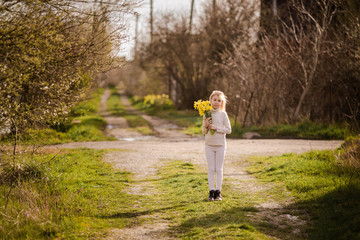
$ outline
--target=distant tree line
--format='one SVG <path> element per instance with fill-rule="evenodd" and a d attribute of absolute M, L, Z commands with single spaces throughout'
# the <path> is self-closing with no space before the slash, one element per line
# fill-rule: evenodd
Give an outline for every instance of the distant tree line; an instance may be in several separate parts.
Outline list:
<path fill-rule="evenodd" d="M 178 99 L 178 107 L 191 108 L 193 101 L 201 98 L 205 99 L 213 89 L 224 90 L 230 99 L 229 111 L 242 125 L 286 123 L 292 123 L 306 119 L 323 122 L 347 122 L 359 129 L 360 111 L 360 3 L 356 0 L 346 0 L 282 1 L 276 15 L 272 12 L 270 1 L 262 1 L 261 5 L 245 0 L 226 0 L 207 5 L 201 19 L 201 23 L 190 31 L 187 17 L 178 18 L 171 14 L 158 18 L 153 22 L 153 41 L 145 44 L 139 55 L 139 63 L 154 81 L 161 81 L 170 88 L 176 86 Z"/>
<path fill-rule="evenodd" d="M 126 0 L 113 1 L 51 0 L 28 1 L 24 0 L 8 0 L 0 2 L 0 129 L 10 129 L 11 133 L 16 134 L 24 131 L 30 127 L 36 127 L 56 123 L 65 117 L 72 106 L 92 83 L 94 73 L 117 67 L 116 56 L 112 50 L 119 47 L 124 38 L 125 25 L 121 23 L 124 13 L 129 12 L 134 1 Z"/>

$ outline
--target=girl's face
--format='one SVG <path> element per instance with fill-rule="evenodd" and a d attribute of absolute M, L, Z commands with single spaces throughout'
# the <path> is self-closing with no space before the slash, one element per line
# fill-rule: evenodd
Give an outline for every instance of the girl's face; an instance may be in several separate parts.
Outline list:
<path fill-rule="evenodd" d="M 220 106 L 222 101 L 219 95 L 215 95 L 210 99 L 210 103 L 214 109 L 218 109 Z"/>

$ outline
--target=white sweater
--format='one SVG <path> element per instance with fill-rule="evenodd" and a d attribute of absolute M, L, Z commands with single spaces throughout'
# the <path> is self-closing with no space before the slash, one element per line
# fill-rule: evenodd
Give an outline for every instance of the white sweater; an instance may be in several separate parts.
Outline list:
<path fill-rule="evenodd" d="M 212 135 L 210 130 L 205 127 L 205 115 L 204 115 L 202 128 L 202 132 L 205 136 L 205 143 L 206 145 L 215 146 L 220 146 L 225 145 L 226 141 L 226 134 L 230 134 L 231 132 L 231 127 L 229 119 L 227 113 L 218 109 L 212 109 L 211 112 L 212 117 L 211 119 L 212 125 L 216 127 L 216 131 L 215 131 L 214 135 Z"/>

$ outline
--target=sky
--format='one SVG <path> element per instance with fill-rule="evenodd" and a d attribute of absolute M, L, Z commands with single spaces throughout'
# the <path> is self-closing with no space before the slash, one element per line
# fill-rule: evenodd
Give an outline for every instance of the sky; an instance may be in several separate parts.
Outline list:
<path fill-rule="evenodd" d="M 157 15 L 164 13 L 173 12 L 179 14 L 183 14 L 190 15 L 191 4 L 191 0 L 153 0 L 153 18 L 155 19 Z M 140 7 L 135 8 L 134 10 L 139 13 L 139 17 L 138 30 L 140 40 L 145 39 L 149 39 L 150 32 L 149 28 L 150 10 L 150 0 L 144 0 Z M 127 18 L 127 33 L 129 37 L 128 41 L 122 45 L 119 55 L 125 57 L 129 60 L 132 59 L 135 40 L 135 29 L 136 17 L 133 15 L 128 15 Z M 193 18 L 195 22 L 196 17 L 201 13 L 202 9 L 202 5 L 206 2 L 212 0 L 195 0 L 194 5 L 194 9 Z"/>

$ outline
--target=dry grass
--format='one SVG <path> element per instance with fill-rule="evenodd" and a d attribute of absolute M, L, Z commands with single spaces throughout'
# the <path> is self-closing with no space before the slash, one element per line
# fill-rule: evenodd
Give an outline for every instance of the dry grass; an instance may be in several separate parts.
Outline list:
<path fill-rule="evenodd" d="M 343 166 L 348 167 L 353 170 L 360 170 L 360 135 L 357 137 L 351 138 L 347 140 L 342 144 L 340 153 L 339 154 L 337 158 L 338 162 Z"/>

